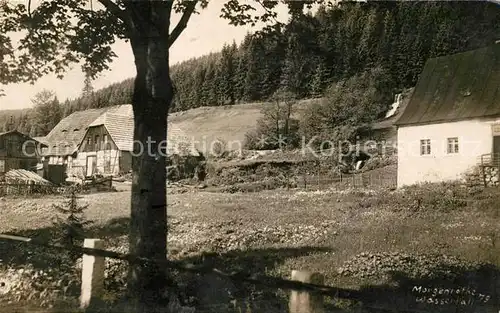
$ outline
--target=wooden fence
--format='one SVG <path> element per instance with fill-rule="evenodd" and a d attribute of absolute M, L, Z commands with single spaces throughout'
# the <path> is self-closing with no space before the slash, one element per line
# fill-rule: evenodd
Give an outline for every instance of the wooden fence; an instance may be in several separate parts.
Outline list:
<path fill-rule="evenodd" d="M 104 290 L 105 268 L 105 257 L 112 258 L 132 263 L 149 264 L 153 263 L 173 269 L 199 274 L 212 274 L 229 279 L 235 283 L 241 284 L 247 283 L 263 287 L 290 290 L 288 313 L 325 313 L 324 295 L 334 299 L 343 299 L 360 301 L 374 312 L 426 312 L 430 313 L 473 312 L 498 313 L 499 300 L 484 295 L 472 293 L 472 296 L 476 296 L 474 307 L 464 307 L 463 301 L 464 292 L 467 288 L 448 289 L 425 286 L 413 286 L 411 291 L 388 291 L 376 290 L 366 291 L 332 287 L 324 284 L 324 278 L 322 274 L 309 271 L 292 271 L 290 280 L 268 276 L 255 277 L 240 273 L 227 273 L 221 270 L 207 266 L 185 265 L 177 261 L 144 259 L 133 255 L 104 250 L 104 242 L 99 239 L 85 239 L 83 247 L 52 245 L 36 239 L 0 234 L 0 239 L 38 245 L 57 250 L 78 252 L 83 254 L 80 306 L 84 309 L 95 303 L 100 303 Z M 379 304 L 386 303 L 385 307 Z"/>
<path fill-rule="evenodd" d="M 397 188 L 397 175 L 392 173 L 374 173 L 368 172 L 366 173 L 344 174 L 339 173 L 331 174 L 326 174 L 304 175 L 298 177 L 298 187 L 306 189 L 321 189 L 334 187 L 345 188 Z"/>
<path fill-rule="evenodd" d="M 45 185 L 29 183 L 0 183 L 0 196 L 11 195 L 20 195 L 45 194 L 51 194 L 59 192 L 59 188 L 57 186 L 49 185 Z"/>

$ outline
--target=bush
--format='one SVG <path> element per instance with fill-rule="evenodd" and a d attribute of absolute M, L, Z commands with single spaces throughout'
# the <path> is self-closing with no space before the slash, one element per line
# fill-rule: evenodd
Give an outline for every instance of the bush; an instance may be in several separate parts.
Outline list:
<path fill-rule="evenodd" d="M 399 191 L 381 196 L 380 201 L 393 209 L 398 211 L 405 210 L 409 210 L 415 212 L 432 212 L 436 211 L 443 212 L 449 212 L 466 207 L 468 204 L 468 189 L 455 182 L 451 183 L 447 182 L 445 183 L 425 183 L 407 187 Z"/>
<path fill-rule="evenodd" d="M 362 168 L 361 171 L 363 172 L 387 166 L 397 164 L 397 156 L 384 157 L 380 156 L 374 156 L 367 160 L 365 164 Z"/>
<path fill-rule="evenodd" d="M 217 138 L 212 147 L 211 151 L 210 151 L 212 156 L 219 157 L 223 157 L 226 153 L 227 155 L 227 142 L 222 139 L 218 138 Z"/>
<path fill-rule="evenodd" d="M 389 76 L 386 70 L 377 67 L 343 81 L 332 84 L 325 92 L 325 96 L 322 101 L 307 108 L 302 117 L 300 130 L 301 134 L 307 138 L 320 137 L 320 140 L 332 140 L 336 142 L 344 140 L 354 140 L 358 134 L 369 124 L 383 116 L 391 103 L 393 95 Z"/>

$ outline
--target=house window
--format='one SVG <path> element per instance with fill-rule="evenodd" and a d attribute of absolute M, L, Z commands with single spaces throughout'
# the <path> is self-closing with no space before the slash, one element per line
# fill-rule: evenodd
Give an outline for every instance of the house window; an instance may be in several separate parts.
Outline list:
<path fill-rule="evenodd" d="M 104 149 L 107 150 L 108 150 L 108 135 L 106 134 L 103 135 L 103 139 L 102 142 L 103 140 Z"/>
<path fill-rule="evenodd" d="M 87 140 L 87 146 L 89 146 L 90 148 L 91 142 L 91 137 L 88 137 Z"/>
<path fill-rule="evenodd" d="M 95 135 L 95 142 L 94 140 L 95 144 L 95 150 L 99 150 L 99 143 L 100 145 L 99 139 L 99 135 Z"/>
<path fill-rule="evenodd" d="M 431 144 L 430 139 L 424 139 L 420 140 L 420 154 L 423 155 L 430 155 L 431 153 Z"/>
<path fill-rule="evenodd" d="M 452 154 L 459 153 L 459 146 L 458 139 L 457 137 L 447 138 L 447 152 L 448 154 Z"/>

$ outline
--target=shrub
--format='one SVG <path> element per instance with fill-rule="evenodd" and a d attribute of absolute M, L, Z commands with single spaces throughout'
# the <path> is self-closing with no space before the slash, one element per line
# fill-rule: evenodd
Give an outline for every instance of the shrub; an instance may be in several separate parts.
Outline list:
<path fill-rule="evenodd" d="M 416 212 L 435 211 L 444 212 L 448 212 L 466 207 L 468 204 L 468 192 L 466 188 L 457 183 L 452 183 L 447 182 L 443 183 L 427 183 L 415 185 L 407 187 L 400 191 L 385 195 L 380 197 L 381 201 L 395 210 L 410 210 Z"/>
<path fill-rule="evenodd" d="M 387 110 L 392 100 L 392 89 L 388 73 L 385 69 L 377 67 L 343 81 L 334 83 L 326 90 L 323 100 L 307 108 L 302 117 L 300 130 L 301 134 L 307 138 L 311 138 L 317 136 L 324 140 L 332 140 L 336 142 L 344 140 L 348 140 L 352 141 L 360 132 L 365 131 L 365 127 L 382 116 Z"/>
<path fill-rule="evenodd" d="M 297 147 L 300 142 L 298 134 L 299 126 L 299 121 L 291 116 L 295 113 L 296 97 L 293 93 L 279 90 L 270 98 L 270 102 L 263 105 L 261 110 L 262 116 L 257 122 L 257 129 L 249 132 L 245 135 L 244 148 L 252 150 L 270 150 L 286 148 L 292 148 Z"/>
<path fill-rule="evenodd" d="M 222 139 L 218 138 L 217 138 L 215 142 L 213 144 L 211 151 L 210 151 L 212 156 L 219 157 L 223 157 L 227 152 L 227 142 Z"/>
<path fill-rule="evenodd" d="M 363 172 L 371 170 L 378 168 L 380 168 L 391 165 L 397 164 L 397 156 L 391 156 L 387 157 L 379 156 L 374 156 L 367 160 L 365 164 L 362 168 L 361 171 Z"/>

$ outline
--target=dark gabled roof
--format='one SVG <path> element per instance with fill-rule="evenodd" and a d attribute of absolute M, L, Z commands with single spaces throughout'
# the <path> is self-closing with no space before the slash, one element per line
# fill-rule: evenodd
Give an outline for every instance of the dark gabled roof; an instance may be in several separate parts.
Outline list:
<path fill-rule="evenodd" d="M 500 116 L 500 44 L 495 44 L 488 47 L 447 56 L 430 59 L 426 63 L 418 81 L 413 94 L 404 112 L 395 124 L 399 126 L 413 124 L 435 123 L 485 117 Z"/>
<path fill-rule="evenodd" d="M 21 136 L 22 137 L 26 138 L 28 140 L 33 140 L 39 143 L 42 147 L 47 145 L 46 144 L 46 143 L 37 139 L 39 137 L 31 137 L 27 135 L 16 130 L 11 130 L 13 131 L 9 131 L 0 133 L 0 137 L 6 135 L 6 134 L 10 134 L 15 133 Z"/>

